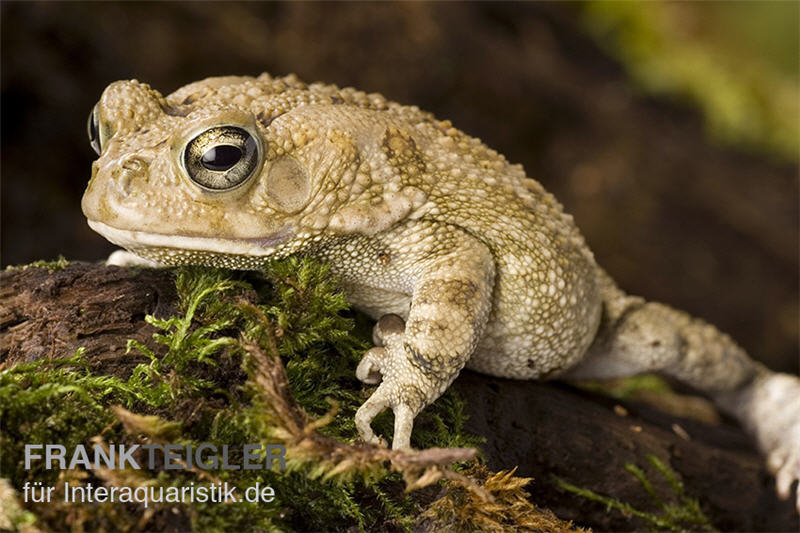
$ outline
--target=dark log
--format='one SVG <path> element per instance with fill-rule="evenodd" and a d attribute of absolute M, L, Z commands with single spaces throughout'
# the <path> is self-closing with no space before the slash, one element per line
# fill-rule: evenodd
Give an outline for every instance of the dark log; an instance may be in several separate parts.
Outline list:
<path fill-rule="evenodd" d="M 798 518 L 791 503 L 778 501 L 774 493 L 774 480 L 764 471 L 763 462 L 746 435 L 732 424 L 712 425 L 670 416 L 643 405 L 627 402 L 621 410 L 613 400 L 563 385 L 495 379 L 466 371 L 454 384 L 467 401 L 468 429 L 487 438 L 483 450 L 491 470 L 519 467 L 517 474 L 535 478 L 528 488 L 534 504 L 552 509 L 559 517 L 602 531 L 633 531 L 650 527 L 647 523 L 559 488 L 554 477 L 627 503 L 640 510 L 657 514 L 660 510 L 635 477 L 624 468 L 628 463 L 641 467 L 659 495 L 672 504 L 676 498 L 665 478 L 646 459 L 652 454 L 670 467 L 684 484 L 686 495 L 697 499 L 713 525 L 723 531 L 798 531 Z M 32 268 L 0 272 L 0 369 L 25 361 L 72 355 L 81 345 L 95 372 L 124 375 L 139 359 L 125 353 L 126 341 L 132 338 L 152 346 L 153 328 L 144 322 L 145 313 L 166 316 L 175 312 L 174 280 L 169 270 L 109 267 L 74 262 L 62 269 Z M 678 425 L 686 433 L 676 432 L 672 426 Z"/>
<path fill-rule="evenodd" d="M 142 360 L 125 354 L 127 339 L 134 339 L 154 349 L 152 338 L 155 329 L 144 321 L 145 315 L 169 316 L 175 312 L 176 295 L 173 276 L 166 270 L 108 267 L 87 263 L 72 263 L 62 269 L 29 267 L 0 272 L 0 368 L 44 358 L 61 358 L 73 355 L 78 348 L 84 347 L 86 356 L 95 370 L 109 374 L 120 374 L 119 365 L 130 368 Z"/>
<path fill-rule="evenodd" d="M 774 478 L 765 471 L 763 459 L 741 429 L 732 424 L 714 425 L 668 415 L 642 404 L 623 402 L 624 410 L 614 407 L 621 404 L 609 398 L 584 392 L 564 384 L 549 384 L 498 379 L 467 372 L 457 380 L 455 386 L 468 401 L 467 411 L 470 416 L 467 429 L 488 439 L 483 447 L 491 470 L 519 467 L 517 475 L 535 478 L 528 487 L 533 503 L 552 510 L 557 516 L 600 531 L 638 531 L 655 529 L 646 522 L 623 514 L 559 488 L 554 477 L 630 504 L 637 509 L 658 515 L 659 508 L 632 474 L 625 470 L 626 463 L 643 469 L 659 496 L 669 503 L 680 505 L 665 477 L 650 464 L 647 456 L 654 455 L 673 470 L 684 484 L 686 495 L 697 499 L 710 522 L 720 531 L 798 531 L 798 517 L 791 502 L 777 500 L 774 489 Z"/>

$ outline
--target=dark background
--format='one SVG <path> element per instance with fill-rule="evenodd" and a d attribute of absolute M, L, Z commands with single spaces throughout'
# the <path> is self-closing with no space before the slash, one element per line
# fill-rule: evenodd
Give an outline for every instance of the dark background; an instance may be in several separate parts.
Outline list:
<path fill-rule="evenodd" d="M 528 173 L 556 195 L 575 217 L 599 261 L 626 290 L 685 309 L 722 327 L 758 358 L 775 368 L 798 372 L 798 201 L 797 158 L 781 158 L 710 141 L 701 114 L 692 104 L 649 96 L 627 77 L 626 70 L 583 30 L 581 4 L 163 3 L 1 3 L 2 26 L 2 265 L 19 264 L 63 255 L 69 259 L 100 260 L 114 248 L 88 228 L 80 211 L 80 200 L 94 155 L 85 134 L 86 117 L 105 86 L 116 79 L 137 78 L 166 94 L 191 81 L 219 74 L 297 73 L 301 79 L 356 86 L 431 111 L 525 166 Z"/>

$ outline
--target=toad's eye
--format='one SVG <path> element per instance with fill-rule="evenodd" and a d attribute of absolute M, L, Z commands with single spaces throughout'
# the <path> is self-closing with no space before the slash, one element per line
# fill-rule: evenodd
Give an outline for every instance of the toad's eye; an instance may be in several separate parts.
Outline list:
<path fill-rule="evenodd" d="M 91 146 L 97 154 L 98 156 L 101 155 L 101 146 L 99 132 L 99 125 L 97 113 L 97 106 L 96 104 L 89 116 L 87 123 L 87 131 Z"/>
<path fill-rule="evenodd" d="M 202 188 L 213 191 L 222 191 L 232 189 L 242 184 L 254 173 L 259 161 L 259 144 L 252 135 L 242 128 L 231 126 L 213 127 L 201 133 L 188 142 L 183 152 L 183 161 L 189 177 Z"/>

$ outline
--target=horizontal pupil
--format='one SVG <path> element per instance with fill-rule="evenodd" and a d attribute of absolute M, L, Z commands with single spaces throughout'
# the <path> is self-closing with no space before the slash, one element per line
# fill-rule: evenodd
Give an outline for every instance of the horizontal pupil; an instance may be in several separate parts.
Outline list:
<path fill-rule="evenodd" d="M 205 152 L 201 160 L 202 165 L 207 169 L 213 171 L 224 171 L 229 169 L 235 165 L 242 158 L 242 152 L 240 148 L 230 145 L 221 145 L 212 148 Z"/>

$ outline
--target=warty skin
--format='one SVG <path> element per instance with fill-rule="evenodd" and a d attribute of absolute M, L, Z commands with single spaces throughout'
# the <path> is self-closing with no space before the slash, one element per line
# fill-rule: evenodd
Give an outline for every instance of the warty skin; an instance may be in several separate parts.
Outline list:
<path fill-rule="evenodd" d="M 597 264 L 572 219 L 549 192 L 497 152 L 428 113 L 349 88 L 303 83 L 293 76 L 275 79 L 264 73 L 258 77 L 219 77 L 192 83 L 165 97 L 137 80 L 114 82 L 104 91 L 90 118 L 90 138 L 99 155 L 81 206 L 92 228 L 137 256 L 163 265 L 195 264 L 257 270 L 272 258 L 301 253 L 325 262 L 342 281 L 352 304 L 376 318 L 375 347 L 367 351 L 355 372 L 359 379 L 379 386 L 356 414 L 357 428 L 366 442 L 382 442 L 369 426 L 373 417 L 389 407 L 395 414 L 394 449 L 408 448 L 415 415 L 442 394 L 465 366 L 487 374 L 518 379 L 605 379 L 659 371 L 707 393 L 722 409 L 737 417 L 756 439 L 776 477 L 779 496 L 786 498 L 800 475 L 800 378 L 769 371 L 713 326 L 670 307 L 625 294 Z"/>

